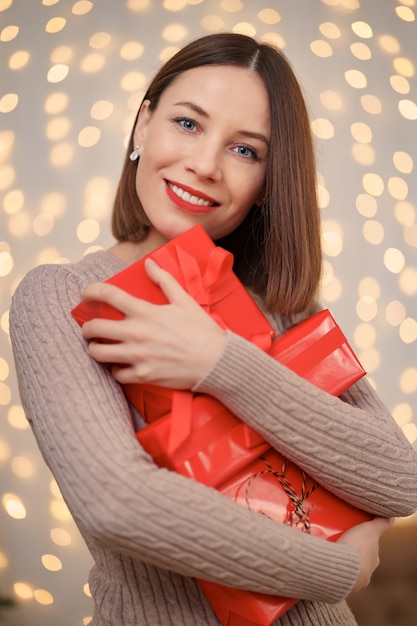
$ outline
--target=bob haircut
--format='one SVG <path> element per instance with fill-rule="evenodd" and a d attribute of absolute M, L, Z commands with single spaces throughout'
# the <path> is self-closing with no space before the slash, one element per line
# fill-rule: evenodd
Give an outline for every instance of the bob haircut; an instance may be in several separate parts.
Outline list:
<path fill-rule="evenodd" d="M 210 65 L 227 65 L 245 68 L 258 74 L 264 82 L 268 95 L 271 114 L 271 138 L 267 159 L 263 205 L 252 207 L 242 224 L 216 243 L 234 254 L 234 270 L 244 285 L 259 295 L 269 311 L 287 316 L 305 311 L 314 305 L 321 276 L 320 218 L 316 192 L 316 169 L 309 118 L 300 86 L 288 61 L 282 52 L 267 44 L 260 44 L 250 37 L 238 34 L 222 33 L 202 37 L 188 44 L 173 56 L 158 72 L 152 81 L 142 101 L 150 100 L 150 110 L 155 110 L 162 93 L 180 74 L 196 67 Z M 133 147 L 133 135 L 136 124 L 135 119 L 113 207 L 112 232 L 118 241 L 140 241 L 146 238 L 150 225 L 138 198 L 136 190 L 136 173 L 137 163 L 130 160 L 129 155 Z"/>

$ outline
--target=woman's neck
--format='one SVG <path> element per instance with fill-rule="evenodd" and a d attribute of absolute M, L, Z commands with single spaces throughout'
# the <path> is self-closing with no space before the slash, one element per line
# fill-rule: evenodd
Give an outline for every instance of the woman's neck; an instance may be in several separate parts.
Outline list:
<path fill-rule="evenodd" d="M 151 229 L 145 239 L 139 242 L 134 242 L 126 241 L 117 243 L 107 250 L 108 252 L 120 260 L 129 265 L 139 260 L 157 248 L 164 244 L 167 240 L 157 231 Z"/>

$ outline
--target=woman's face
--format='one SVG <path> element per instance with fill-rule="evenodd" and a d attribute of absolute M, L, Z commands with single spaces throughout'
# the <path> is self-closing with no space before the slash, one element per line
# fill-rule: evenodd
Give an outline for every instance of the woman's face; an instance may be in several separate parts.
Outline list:
<path fill-rule="evenodd" d="M 134 133 L 135 145 L 140 145 L 136 182 L 138 196 L 152 226 L 151 232 L 159 244 L 180 234 L 198 223 L 202 224 L 212 239 L 218 239 L 233 231 L 243 220 L 252 206 L 262 200 L 270 132 L 270 112 L 267 92 L 261 78 L 254 72 L 232 66 L 201 66 L 187 71 L 177 77 L 163 93 L 156 109 L 151 112 L 149 100 L 143 104 Z"/>

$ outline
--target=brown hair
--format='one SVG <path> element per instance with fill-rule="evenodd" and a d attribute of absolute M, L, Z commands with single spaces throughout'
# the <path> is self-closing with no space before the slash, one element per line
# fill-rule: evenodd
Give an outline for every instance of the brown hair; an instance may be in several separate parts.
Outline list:
<path fill-rule="evenodd" d="M 267 308 L 283 315 L 289 315 L 303 311 L 312 305 L 317 294 L 321 273 L 320 223 L 316 192 L 316 177 L 314 151 L 308 114 L 300 86 L 288 61 L 282 52 L 267 44 L 261 44 L 249 37 L 237 34 L 222 33 L 203 37 L 187 45 L 171 58 L 157 73 L 143 99 L 151 101 L 150 109 L 155 109 L 163 92 L 177 76 L 190 69 L 206 65 L 230 65 L 251 69 L 262 78 L 268 94 L 271 113 L 271 138 L 267 160 L 264 201 L 261 207 L 253 207 L 244 221 L 233 233 L 215 242 L 233 253 L 235 257 L 234 270 L 242 282 L 261 296 Z M 147 236 L 149 223 L 137 196 L 135 184 L 136 164 L 129 159 L 133 144 L 134 123 L 113 208 L 112 225 L 113 234 L 118 241 L 141 241 Z"/>

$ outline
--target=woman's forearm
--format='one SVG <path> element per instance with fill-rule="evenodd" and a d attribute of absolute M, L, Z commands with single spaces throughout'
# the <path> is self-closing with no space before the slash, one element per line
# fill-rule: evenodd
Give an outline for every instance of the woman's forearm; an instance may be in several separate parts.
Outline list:
<path fill-rule="evenodd" d="M 262 435 L 276 448 L 304 469 L 323 485 L 346 500 L 375 514 L 390 516 L 403 516 L 413 513 L 417 506 L 417 455 L 405 438 L 393 419 L 367 383 L 363 380 L 353 386 L 341 399 L 327 394 L 300 378 L 247 341 L 229 332 L 226 350 L 214 369 L 194 389 L 215 396 Z"/>

